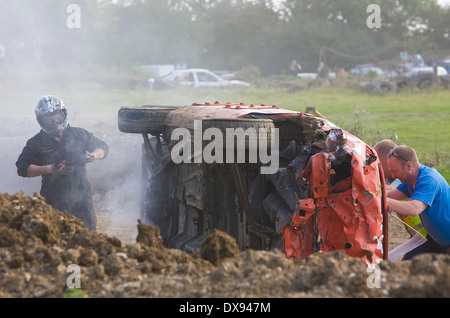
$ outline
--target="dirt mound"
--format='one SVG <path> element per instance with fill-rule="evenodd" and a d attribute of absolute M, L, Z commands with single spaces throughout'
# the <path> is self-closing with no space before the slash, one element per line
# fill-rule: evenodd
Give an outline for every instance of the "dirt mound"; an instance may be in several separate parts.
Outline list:
<path fill-rule="evenodd" d="M 80 265 L 81 273 L 81 288 L 85 294 L 91 297 L 159 296 L 155 294 L 148 295 L 145 291 L 128 294 L 127 289 L 139 282 L 143 282 L 151 275 L 196 275 L 201 271 L 213 268 L 212 264 L 196 255 L 189 255 L 177 250 L 163 248 L 158 229 L 139 224 L 139 242 L 133 245 L 123 246 L 119 239 L 86 228 L 82 222 L 67 213 L 55 210 L 45 203 L 45 199 L 37 194 L 32 197 L 19 193 L 14 195 L 4 194 L 0 195 L 0 296 L 25 297 L 62 297 L 69 292 L 67 280 L 71 273 L 66 270 L 70 264 Z"/>
<path fill-rule="evenodd" d="M 214 230 L 206 239 L 203 243 L 201 247 L 200 252 L 201 257 L 209 261 L 213 264 L 217 266 L 221 263 L 223 259 L 234 256 L 240 252 L 239 248 L 235 239 L 223 232 L 218 230 Z"/>
<path fill-rule="evenodd" d="M 124 246 L 119 239 L 86 228 L 79 220 L 64 212 L 56 211 L 46 204 L 44 199 L 36 194 L 32 197 L 18 193 L 14 195 L 0 194 L 0 297 L 56 297 L 73 296 L 100 297 L 264 297 L 450 297 L 450 256 L 426 254 L 405 262 L 384 262 L 380 264 L 378 285 L 372 281 L 373 272 L 361 260 L 349 257 L 344 252 L 320 253 L 314 254 L 304 261 L 294 262 L 284 257 L 279 251 L 251 251 L 239 252 L 235 241 L 223 232 L 216 231 L 210 235 L 203 245 L 200 253 L 188 254 L 181 251 L 164 247 L 158 229 L 139 222 L 136 243 Z M 80 270 L 81 289 L 71 289 L 67 286 L 73 272 L 69 270 L 71 264 L 77 265 Z"/>

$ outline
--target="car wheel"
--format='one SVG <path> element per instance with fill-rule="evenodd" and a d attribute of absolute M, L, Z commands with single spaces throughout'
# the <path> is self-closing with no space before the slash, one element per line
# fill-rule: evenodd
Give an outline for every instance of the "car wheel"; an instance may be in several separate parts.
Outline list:
<path fill-rule="evenodd" d="M 448 89 L 449 87 L 450 89 L 450 76 L 442 76 L 441 78 L 440 76 L 441 83 L 444 87 Z"/>
<path fill-rule="evenodd" d="M 376 91 L 376 85 L 374 83 L 370 82 L 371 83 L 364 84 L 362 87 L 365 89 L 366 93 L 370 94 L 374 94 Z"/>
<path fill-rule="evenodd" d="M 146 133 L 154 135 L 162 132 L 164 120 L 169 112 L 179 107 L 177 106 L 143 106 L 139 107 L 123 107 L 119 109 L 118 116 L 118 127 L 121 132 L 130 133 L 140 133 L 138 134 Z"/>
<path fill-rule="evenodd" d="M 381 94 L 389 94 L 396 93 L 397 91 L 397 87 L 392 83 L 388 81 L 379 81 L 377 84 L 377 91 Z"/>
<path fill-rule="evenodd" d="M 432 74 L 423 74 L 414 77 L 410 80 L 410 84 L 411 88 L 416 89 L 422 90 L 427 89 L 434 85 L 436 82 L 436 76 Z"/>

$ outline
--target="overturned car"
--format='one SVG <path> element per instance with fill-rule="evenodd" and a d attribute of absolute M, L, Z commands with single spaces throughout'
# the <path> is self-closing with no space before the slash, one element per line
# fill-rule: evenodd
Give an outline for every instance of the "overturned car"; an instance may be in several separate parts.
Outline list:
<path fill-rule="evenodd" d="M 282 109 L 276 106 L 235 104 L 215 102 L 185 106 L 155 106 L 121 107 L 118 112 L 118 128 L 123 132 L 143 135 L 142 158 L 142 193 L 140 218 L 145 223 L 159 227 L 166 246 L 191 251 L 198 251 L 202 243 L 214 229 L 225 231 L 236 239 L 240 249 L 280 249 L 287 257 L 298 260 L 318 251 L 346 250 L 347 255 L 364 259 L 367 264 L 376 264 L 387 257 L 387 223 L 385 189 L 382 169 L 375 151 L 361 140 L 336 126 L 323 117 L 301 112 Z"/>

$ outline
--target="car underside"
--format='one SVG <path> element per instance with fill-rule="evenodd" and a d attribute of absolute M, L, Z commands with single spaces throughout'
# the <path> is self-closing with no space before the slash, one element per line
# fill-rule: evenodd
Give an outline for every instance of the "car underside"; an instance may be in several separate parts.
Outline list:
<path fill-rule="evenodd" d="M 363 259 L 370 265 L 387 258 L 387 224 L 385 190 L 382 169 L 375 151 L 361 140 L 336 126 L 323 117 L 282 109 L 275 106 L 215 103 L 185 106 L 156 106 L 122 107 L 119 111 L 119 129 L 124 132 L 142 134 L 144 141 L 142 148 L 142 181 L 141 218 L 145 223 L 158 226 L 166 246 L 189 251 L 198 251 L 206 237 L 216 229 L 224 231 L 236 239 L 240 249 L 279 249 L 288 257 L 297 260 L 319 251 L 345 250 L 348 255 Z M 215 160 L 207 159 L 206 153 Z"/>

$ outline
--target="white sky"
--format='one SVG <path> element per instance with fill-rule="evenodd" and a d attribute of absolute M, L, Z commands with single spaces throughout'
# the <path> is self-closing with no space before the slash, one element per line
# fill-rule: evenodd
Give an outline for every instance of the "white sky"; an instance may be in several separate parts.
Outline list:
<path fill-rule="evenodd" d="M 437 0 L 438 4 L 445 6 L 450 6 L 450 0 Z M 278 1 L 282 2 L 284 0 L 275 0 L 274 2 L 276 3 Z"/>
<path fill-rule="evenodd" d="M 438 3 L 441 5 L 446 5 L 444 6 L 450 5 L 450 0 L 438 0 Z"/>

